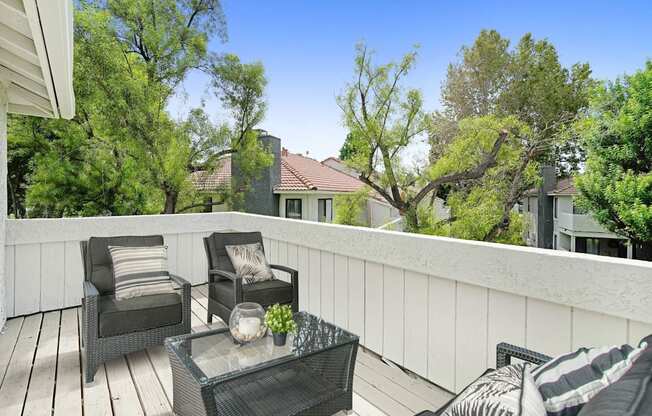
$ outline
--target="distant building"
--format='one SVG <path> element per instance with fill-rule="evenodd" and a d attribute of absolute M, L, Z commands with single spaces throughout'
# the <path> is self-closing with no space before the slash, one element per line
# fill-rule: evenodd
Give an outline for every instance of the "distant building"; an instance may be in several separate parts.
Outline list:
<path fill-rule="evenodd" d="M 578 193 L 575 187 L 573 178 L 556 178 L 554 167 L 546 167 L 542 170 L 543 182 L 540 188 L 529 191 L 521 204 L 526 224 L 524 237 L 527 245 L 536 247 L 625 258 L 631 258 L 645 260 L 652 260 L 652 251 L 650 245 L 631 244 L 629 240 L 621 236 L 608 231 L 589 214 L 581 210 L 575 203 L 575 198 Z"/>
<path fill-rule="evenodd" d="M 250 191 L 246 193 L 242 208 L 246 212 L 319 222 L 333 222 L 335 214 L 337 195 L 355 192 L 365 186 L 356 176 L 304 155 L 292 153 L 280 146 L 280 139 L 266 134 L 259 138 L 275 157 L 274 164 L 263 172 L 253 183 Z M 220 166 L 213 172 L 200 171 L 194 172 L 191 179 L 198 190 L 209 191 L 232 185 L 238 179 L 237 168 L 229 156 L 220 161 Z M 372 195 L 368 199 L 360 220 L 372 227 L 379 227 L 399 217 L 398 211 L 383 200 Z M 218 206 L 213 209 L 219 211 L 225 210 L 227 206 Z"/>

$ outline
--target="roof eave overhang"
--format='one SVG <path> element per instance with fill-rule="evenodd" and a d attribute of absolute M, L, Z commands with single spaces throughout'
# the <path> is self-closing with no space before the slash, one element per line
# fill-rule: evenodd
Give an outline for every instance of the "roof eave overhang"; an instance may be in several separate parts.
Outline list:
<path fill-rule="evenodd" d="M 71 0 L 0 0 L 0 72 L 0 76 L 7 85 L 9 98 L 9 112 L 42 117 L 59 117 L 70 119 L 75 115 L 75 103 L 73 85 L 73 20 L 74 10 Z"/>

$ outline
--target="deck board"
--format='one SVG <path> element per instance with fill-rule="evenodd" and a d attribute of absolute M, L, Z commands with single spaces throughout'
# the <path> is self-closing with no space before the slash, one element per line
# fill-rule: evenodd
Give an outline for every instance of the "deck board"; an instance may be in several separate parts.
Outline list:
<path fill-rule="evenodd" d="M 80 354 L 80 312 L 78 307 L 59 311 L 41 313 L 9 320 L 4 334 L 0 335 L 0 415 L 82 415 L 91 415 L 107 416 L 172 415 L 173 389 L 171 372 L 166 351 L 162 345 L 108 362 L 99 368 L 93 383 L 82 383 L 83 354 Z M 449 398 L 449 394 L 418 378 L 409 376 L 399 369 L 388 366 L 374 355 L 361 348 L 359 352 L 354 383 L 353 416 L 410 416 L 425 407 L 435 410 Z M 224 327 L 224 323 L 216 317 L 211 325 L 206 323 L 207 290 L 205 285 L 192 288 L 192 332 Z"/>
<path fill-rule="evenodd" d="M 105 366 L 101 365 L 98 369 L 93 382 L 84 384 L 82 394 L 84 399 L 83 404 L 84 415 L 111 416 L 114 414 L 113 413 L 106 375 Z M 78 322 L 80 329 L 82 324 L 81 320 L 82 316 L 81 311 L 78 312 Z M 82 369 L 85 365 L 83 355 L 82 353 Z"/>
<path fill-rule="evenodd" d="M 56 390 L 54 413 L 69 416 L 82 415 L 82 402 L 81 375 L 79 333 L 77 308 L 63 310 L 61 314 L 61 324 L 59 344 Z"/>
<path fill-rule="evenodd" d="M 23 415 L 36 416 L 49 416 L 52 412 L 52 407 L 55 384 L 55 377 L 57 365 L 57 354 L 58 348 L 60 319 L 61 315 L 60 311 L 44 313 L 37 351 L 33 367 L 32 376 L 29 385 Z"/>
<path fill-rule="evenodd" d="M 0 387 L 0 413 L 4 416 L 17 416 L 21 415 L 23 409 L 24 401 L 19 398 L 25 398 L 30 378 L 32 366 L 37 344 L 42 318 L 41 313 L 25 318 L 13 353 L 2 384 Z"/>

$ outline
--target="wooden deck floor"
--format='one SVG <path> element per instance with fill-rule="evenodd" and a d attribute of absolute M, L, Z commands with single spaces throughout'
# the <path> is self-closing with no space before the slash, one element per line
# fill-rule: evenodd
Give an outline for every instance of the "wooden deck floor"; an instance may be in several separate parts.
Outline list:
<path fill-rule="evenodd" d="M 135 353 L 107 363 L 98 370 L 93 384 L 82 384 L 79 330 L 80 316 L 78 307 L 10 319 L 4 334 L 0 335 L 0 416 L 39 415 L 47 416 L 106 415 L 126 416 L 137 415 L 172 415 L 172 378 L 166 352 L 162 346 Z M 438 408 L 451 396 L 434 386 L 404 373 L 399 369 L 387 365 L 372 354 L 361 349 L 357 361 L 354 384 L 354 414 L 361 416 L 410 416 L 422 410 Z M 197 286 L 192 289 L 192 331 L 206 331 L 206 286 Z M 211 327 L 223 325 L 214 322 Z"/>

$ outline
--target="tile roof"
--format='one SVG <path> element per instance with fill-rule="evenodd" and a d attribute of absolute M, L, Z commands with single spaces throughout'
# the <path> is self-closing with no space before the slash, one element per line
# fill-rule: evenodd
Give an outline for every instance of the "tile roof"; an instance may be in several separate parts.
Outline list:
<path fill-rule="evenodd" d="M 197 190 L 206 191 L 216 190 L 217 189 L 226 187 L 230 185 L 231 171 L 231 160 L 229 156 L 223 158 L 219 160 L 220 165 L 213 172 L 205 171 L 198 171 L 192 172 L 190 178 L 194 186 Z"/>
<path fill-rule="evenodd" d="M 275 191 L 287 191 L 314 190 L 336 192 L 353 192 L 365 186 L 360 180 L 330 167 L 314 159 L 296 154 L 288 153 L 282 157 L 281 170 L 281 183 L 275 187 Z"/>
<path fill-rule="evenodd" d="M 554 189 L 549 192 L 549 195 L 574 195 L 579 192 L 576 190 L 573 177 L 569 177 L 567 178 L 559 179 Z"/>
<path fill-rule="evenodd" d="M 281 157 L 281 183 L 274 188 L 275 192 L 290 191 L 316 191 L 339 192 L 352 192 L 364 187 L 363 183 L 358 179 L 328 166 L 314 159 L 297 154 L 287 153 Z M 206 191 L 218 189 L 229 185 L 231 176 L 231 162 L 230 157 L 226 157 L 221 160 L 221 165 L 214 172 L 202 171 L 196 171 L 191 174 L 191 180 L 196 189 Z"/>

